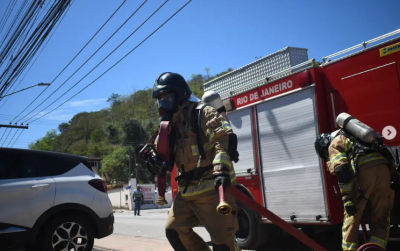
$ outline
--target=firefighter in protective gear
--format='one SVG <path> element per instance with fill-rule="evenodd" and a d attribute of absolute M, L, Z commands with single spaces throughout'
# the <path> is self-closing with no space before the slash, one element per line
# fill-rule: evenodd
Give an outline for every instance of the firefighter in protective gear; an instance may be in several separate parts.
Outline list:
<path fill-rule="evenodd" d="M 377 245 L 386 250 L 387 241 L 390 227 L 390 212 L 393 206 L 394 196 L 394 191 L 390 189 L 391 177 L 391 168 L 387 159 L 382 156 L 379 152 L 374 152 L 362 154 L 355 154 L 354 148 L 356 144 L 342 133 L 338 131 L 332 134 L 323 134 L 316 139 L 315 148 L 319 156 L 326 161 L 328 171 L 333 175 L 337 177 L 344 205 L 344 218 L 342 230 L 342 246 L 343 250 L 357 250 L 358 246 L 358 237 L 359 227 L 362 217 L 369 215 L 370 238 L 369 242 Z"/>
<path fill-rule="evenodd" d="M 201 251 L 210 250 L 204 240 L 193 231 L 193 227 L 203 224 L 211 236 L 214 251 L 235 251 L 240 250 L 235 239 L 235 234 L 238 229 L 237 208 L 234 197 L 226 193 L 225 198 L 232 208 L 232 213 L 226 216 L 217 213 L 216 208 L 219 203 L 219 197 L 216 189 L 221 185 L 225 188 L 231 184 L 236 184 L 235 172 L 228 152 L 229 134 L 233 133 L 228 121 L 210 106 L 205 106 L 200 112 L 199 121 L 195 118 L 198 114 L 199 99 L 194 97 L 187 83 L 181 75 L 174 73 L 167 72 L 160 75 L 153 86 L 153 98 L 157 99 L 159 109 L 162 116 L 170 116 L 175 130 L 175 146 L 174 153 L 176 166 L 180 174 L 176 179 L 178 181 L 179 191 L 172 205 L 166 224 L 166 235 L 174 250 Z M 198 143 L 198 132 L 202 132 L 201 139 L 204 156 L 202 159 Z"/>

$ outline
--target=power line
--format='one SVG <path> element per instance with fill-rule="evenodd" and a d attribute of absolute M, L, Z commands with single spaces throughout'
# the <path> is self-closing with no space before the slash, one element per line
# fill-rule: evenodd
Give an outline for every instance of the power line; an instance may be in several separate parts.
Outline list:
<path fill-rule="evenodd" d="M 11 148 L 12 148 L 21 135 L 22 134 L 24 130 L 21 130 L 21 132 L 18 136 L 14 142 L 11 146 Z"/>
<path fill-rule="evenodd" d="M 11 128 L 9 131 L 9 132 L 6 137 L 3 143 L 2 144 L 3 147 L 4 142 L 8 140 L 7 139 L 9 136 L 12 130 Z"/>
<path fill-rule="evenodd" d="M 167 0 L 158 8 L 137 28 L 124 40 L 112 51 L 102 60 L 94 67 L 83 77 L 65 92 L 55 100 L 35 115 L 24 121 L 25 124 L 25 122 L 30 120 L 39 114 L 44 111 L 56 102 L 71 90 L 84 79 L 91 73 L 100 65 L 110 56 L 121 46 L 134 34 L 150 19 L 170 0 Z M 78 70 L 82 68 L 84 64 L 85 64 L 110 40 L 112 36 L 114 36 L 123 25 L 144 5 L 147 1 L 147 0 L 142 3 L 142 4 L 114 33 L 106 42 L 104 42 L 102 46 L 98 48 L 98 50 L 86 61 L 82 64 L 80 68 L 71 75 L 63 84 L 64 85 Z"/>
<path fill-rule="evenodd" d="M 10 11 L 9 8 L 9 7 L 11 3 L 11 1 L 10 1 L 6 11 L 4 14 L 3 19 L 2 17 L 2 22 L 0 26 L 0 35 L 2 31 L 5 26 L 5 25 L 7 22 L 9 17 L 12 12 L 13 8 L 15 7 L 16 1 L 17 0 L 14 0 L 13 5 L 10 9 Z M 8 9 L 9 11 L 8 13 L 7 14 Z M 4 23 L 3 21 L 4 19 Z"/>
<path fill-rule="evenodd" d="M 46 41 L 45 45 L 44 45 L 34 61 L 26 72 L 24 76 L 20 81 L 14 90 L 20 85 L 30 71 L 33 66 L 36 62 L 47 45 L 52 38 L 55 33 L 60 25 L 67 14 L 71 7 L 67 9 L 65 13 L 62 17 L 60 21 L 60 22 L 57 23 L 57 25 L 47 41 Z M 28 106 L 13 119 L 13 121 L 17 119 L 25 110 L 29 108 L 29 106 L 33 104 L 47 89 L 49 87 L 47 86 Z M 10 97 L 10 95 L 3 103 L 0 107 L 1 108 L 3 107 Z M 74 1 L 75 0 L 73 0 L 71 4 L 72 5 Z"/>
<path fill-rule="evenodd" d="M 52 84 L 66 69 L 76 58 L 87 46 L 95 37 L 103 28 L 110 20 L 118 11 L 123 5 L 124 3 L 125 5 L 126 0 L 125 0 L 122 3 L 114 12 L 106 21 L 97 31 L 89 40 L 82 48 L 74 57 L 63 69 L 51 82 Z M 138 8 L 140 9 L 143 5 L 144 3 Z M 148 0 L 144 1 L 147 2 L 147 1 Z M 131 16 L 132 17 L 134 14 Z"/>
<path fill-rule="evenodd" d="M 9 146 L 12 141 L 19 130 L 20 130 L 22 129 L 17 129 L 13 136 L 10 140 L 11 141 L 7 144 L 7 148 Z"/>
<path fill-rule="evenodd" d="M 107 43 L 135 14 L 139 11 L 148 0 L 145 0 L 125 21 L 105 42 L 81 65 L 77 70 L 73 73 L 54 91 L 45 99 L 38 105 L 19 120 L 25 119 L 24 118 L 30 114 L 40 106 L 52 96 L 56 92 L 70 80 L 87 62 Z M 52 82 L 58 78 L 58 77 L 70 64 L 79 54 L 83 49 L 83 47 L 81 50 L 73 59 L 57 76 Z M 65 93 L 62 96 L 57 99 L 52 103 L 41 111 L 36 114 L 28 119 L 29 120 L 31 119 L 53 104 L 56 101 L 64 95 Z M 90 40 L 85 46 L 89 43 L 100 30 L 90 39 Z M 105 24 L 102 27 L 109 21 L 107 20 Z M 97 66 L 96 67 L 91 70 L 94 70 Z"/>
<path fill-rule="evenodd" d="M 6 128 L 1 138 L 0 137 L 0 141 L 1 141 L 8 129 L 9 128 Z"/>
<path fill-rule="evenodd" d="M 92 37 L 86 44 L 74 57 L 60 73 L 53 79 L 51 83 L 53 83 L 65 70 L 75 59 L 100 31 L 109 21 L 116 13 L 122 6 L 126 1 L 127 0 L 125 0 L 114 12 L 101 27 Z M 32 105 L 44 92 L 47 88 L 47 86 L 29 105 L 14 118 L 14 120 L 18 117 Z M 22 120 L 24 118 L 31 113 L 38 107 L 42 104 L 52 95 L 59 89 L 61 88 L 61 86 L 58 88 L 36 107 L 20 119 L 18 121 Z M 56 28 L 57 29 L 59 25 L 62 21 L 66 15 L 66 13 L 58 24 Z M 56 32 L 54 31 L 44 47 L 46 46 L 48 42 L 54 34 Z M 38 54 L 40 55 L 44 48 L 43 48 L 41 52 Z M 30 66 L 32 67 L 34 63 Z M 35 61 L 36 61 L 38 57 L 37 57 Z M 69 8 L 67 11 L 68 12 Z"/>
<path fill-rule="evenodd" d="M 77 93 L 67 100 L 55 108 L 36 119 L 31 121 L 30 123 L 31 123 L 49 114 L 60 107 L 73 98 L 79 94 L 99 79 L 123 60 L 135 50 L 140 46 L 153 35 L 169 21 L 184 8 L 193 0 L 190 0 L 184 5 L 169 18 L 155 30 L 143 40 L 135 47 L 113 65 L 104 72 L 98 77 L 90 83 L 83 88 Z"/>
<path fill-rule="evenodd" d="M 15 78 L 19 76 L 24 70 L 45 40 L 60 18 L 68 7 L 71 0 L 59 0 L 55 2 L 24 45 L 18 52 L 10 64 L 0 77 L 1 82 L 5 83 L 0 87 L 0 93 L 6 92 L 9 88 L 11 83 L 14 83 Z M 42 1 L 33 1 L 27 13 L 8 42 L 7 47 L 4 51 L 3 56 L 8 54 L 13 43 L 18 38 L 25 27 L 27 25 L 31 22 L 34 13 L 38 11 Z"/>
<path fill-rule="evenodd" d="M 0 118 L 2 118 L 6 120 L 10 119 L 16 116 L 14 115 L 8 114 L 4 114 L 0 113 Z M 40 120 L 44 122 L 48 121 L 46 122 L 52 122 L 50 121 L 56 122 L 60 120 L 48 119 L 42 119 Z"/>
<path fill-rule="evenodd" d="M 2 29 L 3 25 L 2 25 L 3 23 L 3 19 L 4 21 L 7 14 L 9 8 L 11 4 L 11 2 L 10 0 L 5 11 L 0 22 L 0 34 L 1 34 L 3 27 Z"/>
<path fill-rule="evenodd" d="M 38 55 L 34 61 L 26 72 L 22 79 L 19 82 L 14 88 L 12 92 L 15 91 L 25 78 L 39 57 L 43 50 L 47 45 L 53 35 L 55 30 L 42 48 Z M 9 95 L 6 100 L 0 105 L 0 109 L 1 108 L 6 104 L 10 97 Z M 47 8 L 50 3 L 49 1 L 45 8 L 42 9 L 42 12 Z M 56 30 L 61 22 L 62 22 L 62 18 L 61 21 L 58 23 L 56 28 L 54 29 Z M 26 34 L 24 39 L 26 38 L 29 33 L 29 30 Z M 19 75 L 15 82 L 19 79 L 21 75 Z M 34 23 L 32 23 L 31 28 L 33 27 Z M 38 14 L 38 16 L 36 18 L 40 16 L 40 14 Z M 45 90 L 49 87 L 47 87 L 43 90 Z M 21 43 L 21 45 L 22 46 L 23 43 Z M 68 12 L 69 8 L 67 11 Z M 65 14 L 63 17 L 64 18 Z M 39 96 L 41 95 L 40 93 Z M 21 48 L 20 46 L 20 50 Z"/>

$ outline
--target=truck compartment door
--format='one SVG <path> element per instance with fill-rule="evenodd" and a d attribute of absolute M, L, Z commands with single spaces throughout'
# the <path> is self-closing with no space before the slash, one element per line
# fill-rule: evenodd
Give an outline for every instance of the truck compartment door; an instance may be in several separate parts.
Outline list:
<path fill-rule="evenodd" d="M 233 132 L 237 135 L 238 139 L 239 162 L 234 164 L 234 166 L 237 176 L 242 176 L 248 174 L 247 170 L 251 168 L 251 172 L 255 173 L 255 157 L 253 143 L 253 136 L 251 120 L 251 108 L 246 108 L 228 114 L 229 119 Z"/>
<path fill-rule="evenodd" d="M 258 130 L 264 185 L 264 194 L 267 208 L 282 218 L 288 220 L 294 215 L 299 222 L 315 222 L 317 216 L 327 219 L 327 209 L 325 187 L 319 159 L 314 150 L 314 144 L 317 134 L 317 124 L 314 87 L 312 87 L 257 105 Z"/>

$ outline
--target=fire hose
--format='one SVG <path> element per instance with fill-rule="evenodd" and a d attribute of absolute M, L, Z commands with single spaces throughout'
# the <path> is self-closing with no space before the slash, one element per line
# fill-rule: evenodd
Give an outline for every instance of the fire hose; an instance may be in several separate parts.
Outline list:
<path fill-rule="evenodd" d="M 327 251 L 327 250 L 303 233 L 290 224 L 285 221 L 247 196 L 235 187 L 234 186 L 230 186 L 225 190 L 238 200 L 239 200 L 261 215 L 266 217 L 272 222 L 289 234 L 297 239 L 313 250 L 318 251 Z M 220 199 L 220 203 L 217 208 L 217 211 L 220 213 L 223 212 L 223 214 L 228 214 L 231 212 L 226 208 L 224 198 L 224 193 L 221 185 L 219 191 Z"/>
<path fill-rule="evenodd" d="M 234 186 L 230 186 L 225 190 L 238 200 L 239 200 L 261 215 L 266 217 L 273 223 L 279 227 L 286 232 L 294 237 L 313 250 L 318 251 L 328 251 L 305 234 L 300 231 L 293 226 L 282 219 L 250 198 L 235 187 Z M 217 207 L 217 212 L 220 214 L 226 215 L 231 212 L 231 208 L 224 198 L 224 193 L 223 188 L 221 185 L 219 188 L 220 203 Z M 358 248 L 358 251 L 382 251 L 382 248 L 372 243 L 367 243 Z M 365 243 L 367 241 L 365 225 L 362 221 L 363 235 L 364 233 Z"/>

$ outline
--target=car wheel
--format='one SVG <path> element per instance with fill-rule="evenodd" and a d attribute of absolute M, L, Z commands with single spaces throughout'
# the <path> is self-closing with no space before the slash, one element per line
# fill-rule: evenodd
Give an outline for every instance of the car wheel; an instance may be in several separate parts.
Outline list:
<path fill-rule="evenodd" d="M 89 223 L 84 219 L 77 215 L 69 215 L 67 216 L 62 216 L 55 219 L 50 223 L 44 231 L 43 242 L 44 251 L 91 251 L 93 247 L 94 243 L 94 236 L 93 229 Z"/>

